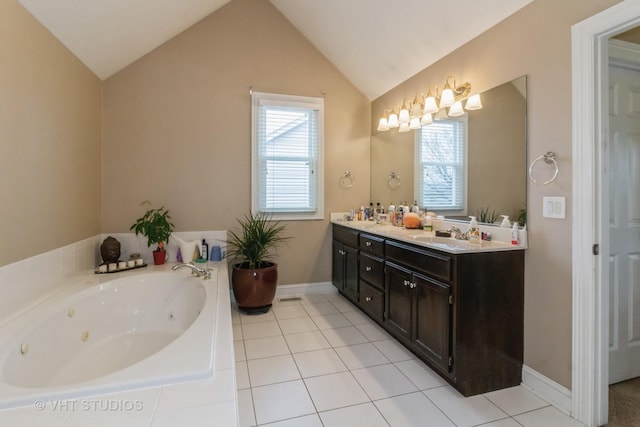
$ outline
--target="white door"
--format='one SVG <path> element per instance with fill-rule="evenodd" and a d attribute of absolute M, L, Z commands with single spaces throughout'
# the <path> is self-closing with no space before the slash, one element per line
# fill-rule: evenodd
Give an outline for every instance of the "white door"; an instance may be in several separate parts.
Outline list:
<path fill-rule="evenodd" d="M 610 133 L 611 149 L 610 154 L 609 213 L 609 234 L 610 248 L 609 271 L 610 293 L 609 346 L 609 384 L 640 376 L 640 71 L 613 65 L 609 67 L 610 97 Z"/>

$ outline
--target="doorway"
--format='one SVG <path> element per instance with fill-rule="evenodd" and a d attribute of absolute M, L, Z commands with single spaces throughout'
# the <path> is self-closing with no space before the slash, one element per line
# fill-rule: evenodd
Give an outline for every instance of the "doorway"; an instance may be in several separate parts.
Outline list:
<path fill-rule="evenodd" d="M 609 38 L 640 24 L 640 1 L 626 0 L 572 27 L 573 126 L 573 202 L 574 206 L 573 229 L 573 315 L 572 416 L 588 426 L 599 426 L 607 423 L 608 418 L 610 286 L 609 254 L 610 250 L 609 223 L 609 168 L 608 157 L 611 150 L 609 135 L 609 72 Z"/>

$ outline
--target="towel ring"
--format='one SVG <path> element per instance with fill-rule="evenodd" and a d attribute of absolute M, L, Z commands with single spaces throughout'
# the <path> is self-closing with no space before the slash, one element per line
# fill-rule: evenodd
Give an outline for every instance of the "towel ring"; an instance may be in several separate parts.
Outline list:
<path fill-rule="evenodd" d="M 392 190 L 397 189 L 400 185 L 401 183 L 399 175 L 392 171 L 389 176 L 388 179 L 388 185 Z"/>
<path fill-rule="evenodd" d="M 339 180 L 340 184 L 343 188 L 350 188 L 354 186 L 355 184 L 355 179 L 351 172 L 347 170 Z"/>
<path fill-rule="evenodd" d="M 532 162 L 529 168 L 529 176 L 532 181 L 536 184 L 542 185 L 546 185 L 554 181 L 558 175 L 559 169 L 556 159 L 556 156 L 554 152 L 549 151 L 538 157 Z M 542 160 L 547 164 L 553 164 L 555 167 L 555 171 L 553 175 L 549 180 L 542 182 L 536 180 L 533 175 L 533 169 L 537 162 Z"/>

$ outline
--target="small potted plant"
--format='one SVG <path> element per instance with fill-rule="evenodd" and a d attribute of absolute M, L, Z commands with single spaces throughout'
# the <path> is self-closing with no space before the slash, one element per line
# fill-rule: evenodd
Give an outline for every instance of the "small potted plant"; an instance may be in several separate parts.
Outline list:
<path fill-rule="evenodd" d="M 251 314 L 265 313 L 270 310 L 277 286 L 277 264 L 267 259 L 272 251 L 280 244 L 289 238 L 282 236 L 285 227 L 278 222 L 272 222 L 269 215 L 262 213 L 255 214 L 251 213 L 242 219 L 237 219 L 241 227 L 240 234 L 230 230 L 229 235 L 227 256 L 232 258 L 232 287 L 235 299 L 241 311 Z"/>
<path fill-rule="evenodd" d="M 163 207 L 151 209 L 151 203 L 147 200 L 141 203 L 146 206 L 146 211 L 144 215 L 136 220 L 129 230 L 134 230 L 136 235 L 141 234 L 147 237 L 148 248 L 153 244 L 157 244 L 157 249 L 153 251 L 154 262 L 155 266 L 164 264 L 166 257 L 165 244 L 168 240 L 173 230 L 174 224 L 170 222 L 169 211 Z"/>

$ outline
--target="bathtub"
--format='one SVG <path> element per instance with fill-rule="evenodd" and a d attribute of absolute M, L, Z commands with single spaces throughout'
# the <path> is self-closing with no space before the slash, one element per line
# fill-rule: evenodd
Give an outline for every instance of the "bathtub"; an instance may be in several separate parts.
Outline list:
<path fill-rule="evenodd" d="M 216 271 L 211 280 L 200 280 L 184 271 L 163 272 L 123 273 L 127 276 L 64 293 L 38 306 L 11 322 L 0 330 L 0 409 L 34 404 L 39 401 L 45 402 L 207 378 L 212 376 L 214 369 L 214 358 L 217 294 Z"/>

